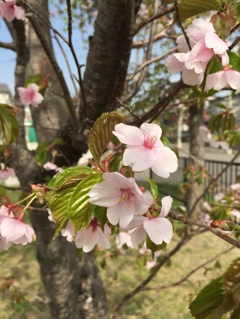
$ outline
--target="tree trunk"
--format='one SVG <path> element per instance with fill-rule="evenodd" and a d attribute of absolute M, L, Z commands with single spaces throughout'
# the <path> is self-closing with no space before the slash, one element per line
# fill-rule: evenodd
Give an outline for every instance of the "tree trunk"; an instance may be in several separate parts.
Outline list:
<path fill-rule="evenodd" d="M 199 133 L 199 128 L 203 123 L 203 105 L 191 104 L 189 111 L 189 132 L 190 140 L 189 151 L 190 155 L 189 162 L 189 166 L 192 171 L 188 182 L 190 186 L 186 196 L 187 204 L 187 211 L 192 213 L 191 215 L 196 217 L 196 214 L 200 212 L 202 207 L 202 201 L 200 201 L 196 207 L 193 212 L 191 212 L 193 206 L 197 198 L 202 194 L 204 187 L 203 183 L 196 183 L 196 170 L 200 169 L 204 164 L 204 144 L 202 139 Z"/>

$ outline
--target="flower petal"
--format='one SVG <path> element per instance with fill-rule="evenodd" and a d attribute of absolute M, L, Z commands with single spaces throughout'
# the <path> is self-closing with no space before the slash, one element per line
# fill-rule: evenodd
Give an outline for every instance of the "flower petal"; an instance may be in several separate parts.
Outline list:
<path fill-rule="evenodd" d="M 142 145 L 144 140 L 144 136 L 140 129 L 134 126 L 127 125 L 122 123 L 115 125 L 115 131 L 113 131 L 113 133 L 119 140 L 122 143 L 135 146 Z"/>
<path fill-rule="evenodd" d="M 168 214 L 171 208 L 173 200 L 171 196 L 167 196 L 163 197 L 161 201 L 162 205 L 161 212 L 159 216 L 162 217 L 166 217 Z"/>
<path fill-rule="evenodd" d="M 170 242 L 173 235 L 173 228 L 171 223 L 168 219 L 160 217 L 161 218 L 154 218 L 143 222 L 143 226 L 151 240 L 153 242 L 157 245 L 161 245 L 163 241 L 167 243 L 169 243 Z"/>

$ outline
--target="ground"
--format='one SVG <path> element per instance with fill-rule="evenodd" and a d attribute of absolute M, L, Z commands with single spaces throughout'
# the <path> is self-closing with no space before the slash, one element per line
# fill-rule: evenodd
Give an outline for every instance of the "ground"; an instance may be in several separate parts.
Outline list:
<path fill-rule="evenodd" d="M 40 280 L 39 267 L 36 261 L 34 248 L 35 243 L 24 247 L 20 246 L 13 246 L 6 252 L 0 253 L 0 267 L 1 271 L 0 282 L 0 286 L 2 293 L 0 304 L 0 319 L 50 319 L 46 298 L 43 287 Z M 219 262 L 213 261 L 204 268 L 196 272 L 186 281 L 181 285 L 166 289 L 158 289 L 146 291 L 140 293 L 129 301 L 123 309 L 119 318 L 124 319 L 185 319 L 192 318 L 188 310 L 189 301 L 194 297 L 198 290 L 206 284 L 211 278 L 215 278 L 223 272 L 233 259 L 239 257 L 239 250 L 235 248 L 228 253 L 220 256 Z M 172 284 L 185 276 L 189 271 L 223 251 L 231 247 L 229 244 L 209 233 L 205 233 L 195 237 L 175 256 L 171 258 L 171 263 L 161 269 L 158 274 L 147 287 L 153 287 Z M 108 297 L 110 311 L 116 308 L 122 297 L 131 290 L 149 275 L 149 270 L 145 267 L 140 265 L 140 260 L 136 257 L 135 252 L 129 251 L 118 257 L 111 258 L 109 253 L 106 254 L 106 263 L 105 268 L 101 270 Z M 4 289 L 8 282 L 4 279 L 8 277 L 14 277 L 13 285 L 3 293 Z M 177 235 L 172 241 L 168 248 L 173 247 L 176 243 Z M 102 261 L 103 255 L 100 255 L 97 260 Z"/>

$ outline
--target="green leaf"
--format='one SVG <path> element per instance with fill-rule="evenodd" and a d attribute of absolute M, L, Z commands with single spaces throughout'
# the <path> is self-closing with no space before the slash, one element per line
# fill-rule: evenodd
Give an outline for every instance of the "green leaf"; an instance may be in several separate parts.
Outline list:
<path fill-rule="evenodd" d="M 25 84 L 26 87 L 31 84 L 34 83 L 38 85 L 40 84 L 42 80 L 42 76 L 39 74 L 37 75 L 36 75 L 29 77 Z"/>
<path fill-rule="evenodd" d="M 14 114 L 13 113 L 13 107 L 11 107 L 5 104 L 0 104 L 0 133 L 2 141 L 3 144 L 7 144 L 11 143 L 15 141 L 18 135 L 19 131 L 18 123 L 16 118 Z"/>
<path fill-rule="evenodd" d="M 179 16 L 180 20 L 185 20 L 189 18 L 207 11 L 212 10 L 219 10 L 221 6 L 222 2 L 221 0 L 210 0 L 212 1 L 206 0 L 182 0 L 179 4 Z"/>
<path fill-rule="evenodd" d="M 88 145 L 89 149 L 92 154 L 95 161 L 99 163 L 100 159 L 104 152 L 108 144 L 111 140 L 113 135 L 112 132 L 114 129 L 116 124 L 123 122 L 123 118 L 116 112 L 113 112 L 109 113 L 104 113 L 101 117 L 97 119 L 92 129 L 89 134 Z"/>
<path fill-rule="evenodd" d="M 48 185 L 50 187 L 55 188 L 55 190 L 57 190 L 64 186 L 69 187 L 73 184 L 76 184 L 88 175 L 92 173 L 93 170 L 91 168 L 84 166 L 73 166 L 75 167 L 68 168 L 55 176 L 50 182 Z"/>
<path fill-rule="evenodd" d="M 36 161 L 38 165 L 43 166 L 47 161 L 47 155 L 49 144 L 46 142 L 41 142 L 38 146 L 36 150 Z"/>
<path fill-rule="evenodd" d="M 164 242 L 160 245 L 156 245 L 156 244 L 152 242 L 148 235 L 146 237 L 146 244 L 147 248 L 151 250 L 153 259 L 154 257 L 154 253 L 157 251 L 162 250 L 166 248 L 167 244 Z"/>
<path fill-rule="evenodd" d="M 158 195 L 158 188 L 157 183 L 153 180 L 149 178 L 147 178 L 147 182 L 149 183 L 151 191 L 151 193 L 154 199 L 157 199 Z"/>
<path fill-rule="evenodd" d="M 229 58 L 230 62 L 229 60 L 229 67 L 234 69 L 238 71 L 239 73 L 240 71 L 240 56 L 236 53 L 231 51 L 227 51 Z"/>
<path fill-rule="evenodd" d="M 107 208 L 105 207 L 95 206 L 94 209 L 94 214 L 96 218 L 97 218 L 100 223 L 102 230 L 104 230 L 104 225 L 106 224 L 107 218 L 106 214 Z"/>
<path fill-rule="evenodd" d="M 224 275 L 224 281 L 225 287 L 227 294 L 231 294 L 237 306 L 240 306 L 240 275 L 239 277 L 240 271 L 240 258 L 237 258 L 231 265 L 228 269 Z"/>
<path fill-rule="evenodd" d="M 223 277 L 220 277 L 212 281 L 206 286 L 202 289 L 195 299 L 190 303 L 189 308 L 191 313 L 194 318 L 199 319 L 203 319 L 207 318 L 209 314 L 219 307 L 224 301 L 225 295 Z"/>
<path fill-rule="evenodd" d="M 81 228 L 87 227 L 90 221 L 93 214 L 93 206 L 88 201 L 88 193 L 93 186 L 101 181 L 102 175 L 99 173 L 92 173 L 91 175 L 89 174 L 81 178 L 81 181 L 77 180 L 75 184 L 71 183 L 68 187 L 62 187 L 62 183 L 66 183 L 66 177 L 65 175 L 59 180 L 55 186 L 61 186 L 55 190 L 49 191 L 46 197 L 49 202 L 49 207 L 51 211 L 57 226 L 55 233 L 54 238 L 58 235 L 59 231 L 66 226 L 66 224 L 70 219 L 73 224 L 76 232 Z"/>
<path fill-rule="evenodd" d="M 92 187 L 97 184 L 101 181 L 102 175 L 95 173 L 88 176 L 81 181 L 77 186 L 72 193 L 69 203 L 68 215 L 70 219 L 74 225 L 76 233 L 79 229 L 88 227 L 90 221 L 93 214 L 93 208 L 94 206 L 90 204 L 88 200 L 89 198 L 88 194 Z"/>

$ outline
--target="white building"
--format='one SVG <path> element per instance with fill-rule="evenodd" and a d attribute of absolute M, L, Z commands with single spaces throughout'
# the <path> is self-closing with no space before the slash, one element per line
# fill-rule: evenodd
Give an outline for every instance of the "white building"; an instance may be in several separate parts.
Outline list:
<path fill-rule="evenodd" d="M 12 96 L 10 91 L 8 85 L 4 83 L 0 83 L 0 103 L 5 104 L 11 104 Z"/>

